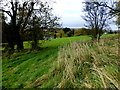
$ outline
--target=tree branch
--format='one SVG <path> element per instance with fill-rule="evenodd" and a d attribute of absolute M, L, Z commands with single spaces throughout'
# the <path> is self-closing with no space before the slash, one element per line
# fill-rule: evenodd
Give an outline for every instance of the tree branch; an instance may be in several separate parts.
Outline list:
<path fill-rule="evenodd" d="M 12 16 L 12 15 L 10 11 L 6 11 L 2 9 L 0 9 L 0 11 L 7 13 L 11 18 Z"/>
<path fill-rule="evenodd" d="M 25 19 L 25 21 L 21 30 L 22 32 L 25 27 L 27 23 L 27 21 L 31 14 L 34 9 L 34 4 L 36 3 L 32 2 L 31 3 L 31 10 L 30 8 L 27 16 Z"/>
<path fill-rule="evenodd" d="M 120 10 L 115 9 L 111 7 L 106 4 L 101 4 L 97 2 L 94 3 L 100 6 L 106 7 L 113 11 L 117 13 L 120 13 Z"/>

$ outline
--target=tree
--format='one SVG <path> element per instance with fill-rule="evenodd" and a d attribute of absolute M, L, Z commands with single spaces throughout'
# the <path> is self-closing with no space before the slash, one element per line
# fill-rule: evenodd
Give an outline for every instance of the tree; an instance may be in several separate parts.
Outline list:
<path fill-rule="evenodd" d="M 108 1 L 104 0 L 104 2 L 100 0 L 94 3 L 97 5 L 102 6 L 107 8 L 108 10 L 109 8 L 109 14 L 113 16 L 117 16 L 116 24 L 117 24 L 119 28 L 120 26 L 120 0 L 106 0 Z M 94 1 L 95 0 L 93 0 L 93 1 Z"/>
<path fill-rule="evenodd" d="M 2 24 L 2 38 L 3 36 L 2 41 L 1 43 L 5 43 L 6 41 L 7 34 L 8 28 L 8 24 L 5 22 L 6 18 L 4 14 L 5 13 L 1 13 L 1 18 L 2 22 L 1 26 Z"/>
<path fill-rule="evenodd" d="M 55 40 L 57 36 L 55 32 L 54 37 Z"/>
<path fill-rule="evenodd" d="M 50 7 L 47 3 L 46 1 L 45 4 L 41 2 L 41 7 L 40 5 L 39 9 L 34 10 L 32 16 L 29 21 L 28 25 L 30 26 L 32 35 L 32 48 L 35 49 L 39 49 L 38 42 L 38 40 L 43 39 L 44 34 L 43 31 L 44 29 L 48 31 L 46 32 L 48 36 L 50 33 L 50 29 L 55 26 L 58 26 L 59 24 L 58 22 L 59 18 L 58 17 L 53 15 L 52 12 L 52 8 L 50 8 Z"/>
<path fill-rule="evenodd" d="M 31 1 L 27 2 L 29 1 L 24 1 L 21 5 L 18 1 L 14 1 L 12 0 L 7 2 L 10 2 L 8 3 L 7 3 L 5 7 L 11 8 L 9 11 L 4 8 L 0 9 L 1 11 L 6 13 L 11 19 L 10 23 L 11 29 L 11 40 L 8 41 L 8 43 L 11 49 L 14 49 L 14 45 L 17 44 L 17 49 L 23 49 L 23 41 L 21 37 L 19 32 L 24 30 L 24 29 L 27 24 L 27 22 L 32 13 L 32 12 L 34 8 L 35 3 Z M 17 19 L 17 15 L 21 8 L 23 9 L 22 12 L 22 13 L 19 19 Z M 27 6 L 27 14 L 25 18 L 24 19 L 25 10 L 24 10 Z"/>
<path fill-rule="evenodd" d="M 17 49 L 21 49 L 25 48 L 23 46 L 23 38 L 22 38 L 24 34 L 26 27 L 27 29 L 29 25 L 28 23 L 34 15 L 35 14 L 40 15 L 38 16 L 39 18 L 39 23 L 40 27 L 44 28 L 48 27 L 53 26 L 57 23 L 55 22 L 59 19 L 56 17 L 52 18 L 49 16 L 53 15 L 49 13 L 50 10 L 51 9 L 46 7 L 46 2 L 44 5 L 43 2 L 41 2 L 37 0 L 28 0 L 24 1 L 21 3 L 17 0 L 8 0 L 9 4 L 8 2 L 7 4 L 3 1 L 6 5 L 4 5 L 5 7 L 10 8 L 10 10 L 6 10 L 6 8 L 4 8 L 0 9 L 0 11 L 5 12 L 11 19 L 10 23 L 11 33 L 10 38 L 12 38 L 8 41 L 7 41 L 9 45 L 12 50 L 14 49 L 14 45 L 17 44 Z M 35 6 L 39 6 L 37 7 L 35 9 Z M 33 26 L 36 27 L 36 25 Z M 39 9 L 37 8 L 40 7 Z"/>
<path fill-rule="evenodd" d="M 32 22 L 33 25 L 32 30 L 32 41 L 33 39 L 32 44 L 32 49 L 39 49 L 38 42 L 38 38 L 39 28 L 39 24 L 37 18 L 37 16 L 35 15 L 32 20 L 33 24 Z"/>
<path fill-rule="evenodd" d="M 118 16 L 116 22 L 117 25 L 120 26 L 120 11 L 119 14 L 116 16 Z M 117 4 L 116 2 L 116 9 L 119 10 L 120 10 L 120 0 L 119 0 Z"/>
<path fill-rule="evenodd" d="M 71 31 L 71 29 L 66 27 L 67 28 L 63 28 L 64 33 L 66 33 L 70 31 Z"/>
<path fill-rule="evenodd" d="M 61 28 L 59 32 L 60 33 L 60 37 L 61 39 L 64 35 L 64 32 Z"/>
<path fill-rule="evenodd" d="M 54 15 L 52 12 L 53 9 L 50 7 L 51 6 L 47 4 L 47 2 L 43 3 L 41 3 L 42 5 L 41 4 L 42 7 L 37 10 L 37 16 L 39 19 L 39 25 L 41 26 L 38 26 L 42 29 L 46 30 L 46 36 L 49 37 L 50 37 L 51 32 L 51 28 L 52 28 L 56 26 L 60 26 L 60 23 L 58 22 L 60 18 Z M 54 31 L 53 28 L 52 30 Z"/>
<path fill-rule="evenodd" d="M 97 4 L 94 3 L 96 2 L 84 2 L 85 4 L 84 13 L 85 11 L 85 16 L 83 16 L 83 18 L 86 22 L 86 25 L 85 26 L 89 28 L 90 30 L 91 28 L 91 35 L 93 40 L 99 40 L 102 34 L 103 34 L 103 30 L 107 28 L 109 26 L 109 22 L 108 22 L 111 18 L 111 17 L 108 13 L 108 11 L 105 7 L 97 5 Z"/>

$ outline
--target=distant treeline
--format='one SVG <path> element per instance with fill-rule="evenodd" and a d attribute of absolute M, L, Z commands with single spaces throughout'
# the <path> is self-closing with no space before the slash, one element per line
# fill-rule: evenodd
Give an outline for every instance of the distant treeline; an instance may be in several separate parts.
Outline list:
<path fill-rule="evenodd" d="M 45 29 L 39 28 L 37 29 L 38 33 L 37 31 L 38 36 L 38 40 L 44 40 L 46 36 L 47 37 L 57 38 L 68 37 L 78 36 L 85 35 L 91 35 L 92 31 L 89 29 L 83 28 L 77 29 L 63 28 L 51 28 Z M 22 40 L 25 41 L 32 41 L 33 40 L 33 36 L 34 36 L 32 32 L 32 29 L 28 29 L 27 31 L 27 29 L 24 31 L 24 35 L 22 35 Z M 101 33 L 106 34 L 116 34 L 120 31 L 105 30 Z M 4 33 L 3 31 L 2 36 L 2 42 L 5 43 L 7 42 L 6 37 L 8 36 L 6 36 L 6 32 Z M 10 30 L 3 30 L 5 31 L 9 31 L 7 32 L 8 34 L 7 35 L 9 35 L 11 31 L 10 29 L 9 26 L 7 26 L 3 29 L 8 29 Z"/>

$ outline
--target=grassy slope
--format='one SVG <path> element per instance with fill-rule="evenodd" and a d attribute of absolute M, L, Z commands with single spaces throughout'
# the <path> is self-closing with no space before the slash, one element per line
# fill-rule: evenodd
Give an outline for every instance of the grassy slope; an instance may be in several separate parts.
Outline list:
<path fill-rule="evenodd" d="M 3 73 L 3 86 L 10 88 L 18 88 L 23 87 L 28 88 L 32 87 L 45 88 L 56 87 L 60 82 L 62 77 L 62 73 L 56 74 L 59 72 L 57 71 L 56 70 L 57 64 L 57 60 L 58 54 L 57 56 L 59 46 L 63 46 L 68 43 L 75 41 L 84 40 L 88 40 L 91 38 L 87 36 L 82 36 L 80 37 L 75 37 L 67 38 L 55 39 L 48 41 L 42 45 L 42 49 L 39 51 L 30 51 L 16 52 L 13 54 L 9 56 L 9 59 L 3 55 L 2 65 Z M 26 48 L 30 47 L 28 43 L 26 41 L 25 44 L 24 44 Z"/>
<path fill-rule="evenodd" d="M 3 66 L 3 85 L 7 87 L 15 88 L 28 86 L 28 87 L 37 79 L 46 73 L 48 73 L 49 69 L 52 67 L 53 61 L 54 63 L 57 59 L 58 46 L 63 45 L 69 43 L 73 41 L 80 40 L 82 40 L 91 39 L 87 36 L 84 36 L 80 37 L 73 37 L 69 38 L 55 39 L 46 41 L 42 46 L 42 50 L 38 51 L 32 51 L 34 52 L 27 51 L 29 52 L 24 51 L 20 53 L 18 52 L 15 53 L 9 56 L 10 58 L 11 59 L 6 58 L 3 54 L 2 68 Z M 30 46 L 28 42 L 25 42 L 25 48 L 30 48 Z"/>

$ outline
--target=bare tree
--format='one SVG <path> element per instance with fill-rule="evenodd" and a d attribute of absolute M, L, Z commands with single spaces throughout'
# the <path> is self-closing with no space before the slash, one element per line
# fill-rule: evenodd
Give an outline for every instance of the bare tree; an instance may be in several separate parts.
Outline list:
<path fill-rule="evenodd" d="M 97 5 L 97 4 L 94 3 L 96 2 L 84 2 L 85 6 L 84 11 L 85 12 L 85 16 L 83 16 L 83 18 L 86 22 L 86 25 L 85 26 L 89 28 L 90 30 L 91 28 L 91 33 L 92 39 L 99 40 L 102 34 L 103 34 L 103 30 L 107 28 L 109 26 L 109 22 L 108 22 L 111 18 L 111 16 L 110 16 L 108 11 L 105 7 Z"/>
<path fill-rule="evenodd" d="M 109 9 L 109 14 L 112 16 L 117 17 L 116 24 L 118 25 L 118 29 L 120 29 L 120 0 L 103 0 L 105 1 L 99 0 L 100 1 L 94 0 L 91 1 L 96 1 L 95 3 L 97 5 L 105 7 L 107 9 Z"/>

